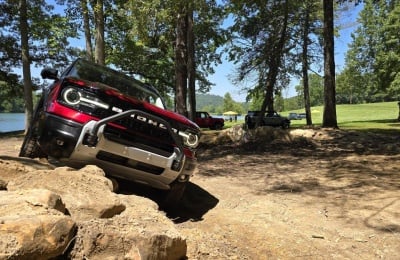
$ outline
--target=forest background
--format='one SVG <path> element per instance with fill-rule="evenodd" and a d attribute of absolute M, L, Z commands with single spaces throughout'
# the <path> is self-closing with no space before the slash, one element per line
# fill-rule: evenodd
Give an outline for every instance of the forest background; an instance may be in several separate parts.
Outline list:
<path fill-rule="evenodd" d="M 170 108 L 177 110 L 177 52 L 185 51 L 183 64 L 192 64 L 192 70 L 187 65 L 183 84 L 188 86 L 184 98 L 194 95 L 196 109 L 218 114 L 230 110 L 245 113 L 248 109 L 259 110 L 265 100 L 265 94 L 271 81 L 271 71 L 277 68 L 269 100 L 274 109 L 279 111 L 303 108 L 307 102 L 312 106 L 324 105 L 323 40 L 322 30 L 323 24 L 322 1 L 247 1 L 243 0 L 221 1 L 204 0 L 200 1 L 162 1 L 158 0 L 140 1 L 136 0 L 120 1 L 59 0 L 52 2 L 37 0 L 28 1 L 2 0 L 0 4 L 0 112 L 23 112 L 26 105 L 24 94 L 23 57 L 22 22 L 26 22 L 28 49 L 28 63 L 32 68 L 50 66 L 61 70 L 78 57 L 85 57 L 123 71 L 155 86 L 167 100 Z M 400 42 L 400 1 L 368 1 L 335 1 L 336 26 L 356 26 L 346 55 L 344 68 L 336 73 L 335 102 L 339 104 L 353 104 L 400 100 Z M 208 79 L 224 56 L 236 66 L 231 78 L 232 83 L 247 93 L 246 102 L 235 102 L 228 91 L 223 98 L 205 94 L 214 86 Z M 359 4 L 363 6 L 356 21 L 347 25 L 340 22 L 342 12 L 351 12 L 353 7 Z M 295 87 L 297 96 L 285 99 L 282 94 L 289 87 L 290 78 L 300 78 L 299 84 Z M 33 104 L 37 95 L 49 82 L 32 77 Z M 86 49 L 78 48 L 70 43 L 85 39 Z M 192 28 L 192 47 L 194 51 L 189 51 L 189 30 Z M 195 85 L 195 95 L 190 90 L 191 80 Z M 278 62 L 274 59 L 280 43 Z M 98 51 L 104 55 L 98 59 Z M 341 27 L 336 27 L 337 34 Z M 304 65 L 307 61 L 306 74 Z"/>

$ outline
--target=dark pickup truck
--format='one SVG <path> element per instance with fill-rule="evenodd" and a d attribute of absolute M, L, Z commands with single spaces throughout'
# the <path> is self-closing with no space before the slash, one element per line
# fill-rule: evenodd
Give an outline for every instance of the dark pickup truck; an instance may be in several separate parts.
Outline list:
<path fill-rule="evenodd" d="M 290 127 L 290 123 L 291 123 L 289 119 L 285 117 L 283 117 L 276 112 L 274 111 L 270 111 L 265 114 L 262 118 L 261 123 L 260 121 L 260 126 L 267 126 L 280 127 L 285 129 Z M 246 125 L 249 129 L 253 129 L 255 126 L 258 118 L 261 112 L 262 111 L 248 111 L 247 116 L 246 114 L 245 121 Z"/>
<path fill-rule="evenodd" d="M 164 203 L 168 206 L 178 203 L 182 197 L 185 187 L 196 168 L 196 148 L 199 142 L 200 130 L 196 124 L 185 117 L 166 109 L 163 101 L 155 88 L 117 71 L 79 58 L 59 76 L 56 69 L 43 69 L 41 74 L 43 78 L 55 80 L 52 84 L 43 90 L 41 98 L 35 110 L 32 121 L 20 150 L 20 156 L 33 158 L 40 157 L 52 158 L 70 167 L 79 168 L 89 164 L 97 165 L 104 170 L 107 175 L 141 183 L 166 191 Z"/>

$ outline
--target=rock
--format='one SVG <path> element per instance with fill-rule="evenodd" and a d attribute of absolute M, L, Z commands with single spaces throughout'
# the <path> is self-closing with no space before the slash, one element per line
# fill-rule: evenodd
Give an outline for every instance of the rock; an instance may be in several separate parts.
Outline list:
<path fill-rule="evenodd" d="M 35 174 L 26 175 L 16 178 L 8 184 L 7 189 L 11 191 L 14 190 L 39 188 L 43 188 L 54 191 L 61 195 L 72 218 L 77 221 L 88 220 L 92 218 L 108 218 L 121 213 L 125 209 L 125 205 L 122 204 L 116 194 L 112 192 L 112 182 L 106 178 L 104 172 L 98 167 L 89 165 L 78 171 L 68 167 L 59 167 L 53 170 L 40 170 L 35 172 Z"/>
<path fill-rule="evenodd" d="M 245 130 L 244 130 L 242 125 L 235 125 L 230 128 L 225 129 L 220 131 L 207 131 L 202 133 L 200 140 L 200 144 L 204 146 L 211 146 L 227 144 L 236 143 L 242 142 L 243 137 L 245 133 Z"/>
<path fill-rule="evenodd" d="M 6 156 L 2 156 L 0 159 L 0 179 L 2 182 L 7 184 L 9 181 L 14 179 L 18 177 L 21 177 L 30 172 L 38 170 L 47 169 L 54 169 L 54 167 L 48 164 L 43 163 L 37 160 L 30 159 L 26 158 L 17 158 L 17 164 L 15 157 Z"/>
<path fill-rule="evenodd" d="M 37 206 L 40 210 L 42 206 L 46 209 L 53 209 L 58 211 L 63 214 L 66 212 L 65 205 L 59 195 L 48 190 L 44 189 L 32 189 L 30 190 L 20 190 L 12 192 L 0 191 L 0 215 L 8 215 L 12 212 L 19 211 L 24 212 L 28 212 L 33 211 Z"/>
<path fill-rule="evenodd" d="M 222 133 L 226 134 L 230 139 L 233 142 L 240 142 L 242 139 L 245 132 L 244 128 L 243 130 L 243 125 L 234 125 L 236 126 L 232 126 L 232 127 L 225 130 Z"/>
<path fill-rule="evenodd" d="M 249 142 L 256 142 L 260 141 L 265 142 L 270 142 L 276 140 L 284 142 L 290 142 L 293 138 L 302 137 L 308 137 L 314 134 L 312 130 L 296 130 L 290 131 L 276 127 L 267 126 L 263 126 L 252 129 L 244 129 L 242 125 L 235 125 L 230 128 L 219 131 L 207 132 L 202 134 L 200 142 L 203 145 L 208 146 L 212 146 L 224 144 L 241 144 Z"/>
<path fill-rule="evenodd" d="M 11 158 L 7 160 L 0 158 L 0 181 L 5 190 L 0 190 L 0 259 L 46 259 L 59 257 L 73 259 L 185 259 L 187 248 L 186 239 L 177 231 L 171 220 L 158 210 L 158 205 L 151 200 L 133 195 L 124 195 L 112 193 L 113 185 L 101 169 L 95 166 L 87 166 L 79 170 L 66 167 L 55 168 L 42 162 L 20 158 Z M 29 165 L 28 160 L 34 166 Z"/>
<path fill-rule="evenodd" d="M 176 230 L 172 222 L 159 212 L 155 203 L 147 199 L 133 196 L 119 195 L 126 205 L 141 205 L 138 207 L 129 207 L 121 214 L 111 219 L 93 219 L 88 221 L 80 222 L 75 244 L 68 258 L 75 259 L 104 259 L 108 256 L 113 256 L 113 259 L 181 259 L 185 258 L 187 248 L 186 241 Z"/>
<path fill-rule="evenodd" d="M 58 195 L 47 190 L 39 189 L 34 190 L 29 190 L 10 192 L 4 191 L 0 191 L 0 255 L 2 259 L 47 259 L 62 255 L 70 243 L 76 231 L 76 227 L 75 223 L 70 217 L 63 214 L 65 208 L 61 199 Z"/>
<path fill-rule="evenodd" d="M 294 129 L 290 131 L 290 134 L 294 137 L 304 137 L 308 139 L 309 139 L 313 138 L 316 134 L 316 131 L 312 129 Z"/>

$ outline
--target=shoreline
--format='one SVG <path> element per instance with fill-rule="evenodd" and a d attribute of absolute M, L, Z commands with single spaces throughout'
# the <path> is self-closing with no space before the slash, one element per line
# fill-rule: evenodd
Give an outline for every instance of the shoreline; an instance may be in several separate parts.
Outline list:
<path fill-rule="evenodd" d="M 0 138 L 5 137 L 21 136 L 25 135 L 24 134 L 24 131 L 26 130 L 15 130 L 17 131 L 1 132 L 0 133 Z"/>

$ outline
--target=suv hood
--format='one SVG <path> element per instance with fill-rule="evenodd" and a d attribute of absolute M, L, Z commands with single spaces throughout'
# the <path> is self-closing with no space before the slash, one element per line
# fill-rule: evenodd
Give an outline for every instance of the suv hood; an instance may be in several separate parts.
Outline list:
<path fill-rule="evenodd" d="M 199 130 L 199 126 L 184 116 L 170 110 L 164 109 L 152 104 L 145 101 L 140 100 L 133 96 L 128 95 L 122 92 L 117 89 L 105 84 L 98 82 L 94 82 L 86 80 L 67 77 L 66 80 L 82 86 L 98 90 L 105 93 L 109 96 L 113 96 L 123 101 L 133 104 L 135 109 L 137 109 L 149 112 L 155 115 L 163 118 L 168 121 L 173 120 L 190 127 Z"/>

